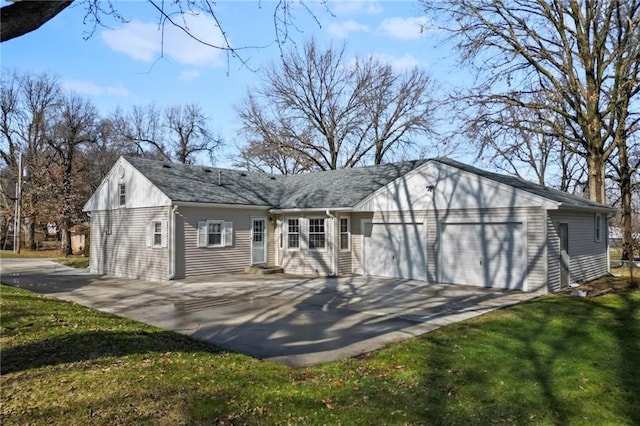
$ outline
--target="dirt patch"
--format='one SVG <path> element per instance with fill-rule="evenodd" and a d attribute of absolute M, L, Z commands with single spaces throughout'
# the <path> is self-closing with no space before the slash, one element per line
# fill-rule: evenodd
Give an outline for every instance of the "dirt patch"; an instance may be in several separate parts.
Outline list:
<path fill-rule="evenodd" d="M 635 276 L 635 270 L 634 272 L 634 278 L 626 276 L 613 276 L 605 277 L 586 283 L 582 284 L 577 287 L 568 289 L 565 294 L 585 296 L 589 297 L 614 292 L 620 292 L 640 288 L 640 276 Z"/>

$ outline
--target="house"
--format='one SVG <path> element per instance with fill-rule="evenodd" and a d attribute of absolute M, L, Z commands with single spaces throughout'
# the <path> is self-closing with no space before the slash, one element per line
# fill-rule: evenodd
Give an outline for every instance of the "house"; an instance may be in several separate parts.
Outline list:
<path fill-rule="evenodd" d="M 287 273 L 326 276 L 359 274 L 542 292 L 554 292 L 573 283 L 597 278 L 608 273 L 607 214 L 615 211 L 607 206 L 516 178 L 492 173 L 445 158 L 439 158 L 287 176 L 168 163 L 151 159 L 120 158 L 83 208 L 91 217 L 90 266 L 92 272 L 132 278 L 162 281 L 202 275 L 240 272 L 250 265 L 279 266 Z"/>

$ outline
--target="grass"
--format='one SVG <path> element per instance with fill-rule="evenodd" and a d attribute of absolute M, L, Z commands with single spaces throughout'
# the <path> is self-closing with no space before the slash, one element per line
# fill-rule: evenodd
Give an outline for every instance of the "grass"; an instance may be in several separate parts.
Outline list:
<path fill-rule="evenodd" d="M 87 268 L 89 265 L 89 258 L 87 257 L 78 256 L 60 257 L 60 250 L 41 250 L 37 251 L 31 250 L 23 250 L 19 253 L 14 253 L 13 251 L 5 250 L 0 250 L 0 258 L 47 258 L 64 265 L 76 268 Z"/>
<path fill-rule="evenodd" d="M 360 357 L 311 368 L 297 370 L 221 350 L 189 338 L 73 304 L 53 299 L 11 287 L 1 286 L 1 346 L 2 350 L 0 422 L 4 425 L 19 424 L 364 424 L 640 424 L 640 290 L 629 289 L 595 298 L 548 296 L 435 331 Z"/>

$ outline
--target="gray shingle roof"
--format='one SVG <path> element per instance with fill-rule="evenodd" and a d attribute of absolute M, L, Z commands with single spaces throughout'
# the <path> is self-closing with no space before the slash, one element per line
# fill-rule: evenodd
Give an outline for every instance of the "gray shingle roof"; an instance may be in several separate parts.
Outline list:
<path fill-rule="evenodd" d="M 530 193 L 560 203 L 565 207 L 588 208 L 599 208 L 608 207 L 599 203 L 555 189 L 547 187 L 513 176 L 504 175 L 487 171 L 444 157 L 440 157 L 433 160 L 492 180 Z"/>
<path fill-rule="evenodd" d="M 548 199 L 569 207 L 590 208 L 601 208 L 605 206 L 571 194 L 545 187 L 514 177 L 490 172 L 443 157 L 430 160 L 419 160 L 373 166 L 326 171 L 287 176 L 180 164 L 170 164 L 160 161 L 128 157 L 125 159 L 130 163 L 173 201 L 239 205 L 252 205 L 283 209 L 295 209 L 346 208 L 353 207 L 372 193 L 396 179 L 430 161 L 436 161 Z"/>

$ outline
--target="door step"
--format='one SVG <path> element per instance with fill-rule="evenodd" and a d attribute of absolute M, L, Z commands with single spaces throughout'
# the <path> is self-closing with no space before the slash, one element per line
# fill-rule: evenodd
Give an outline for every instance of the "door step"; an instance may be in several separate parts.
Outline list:
<path fill-rule="evenodd" d="M 260 275 L 266 275 L 270 274 L 283 273 L 283 267 L 267 266 L 259 266 L 253 265 L 245 268 L 244 272 L 249 274 Z"/>

